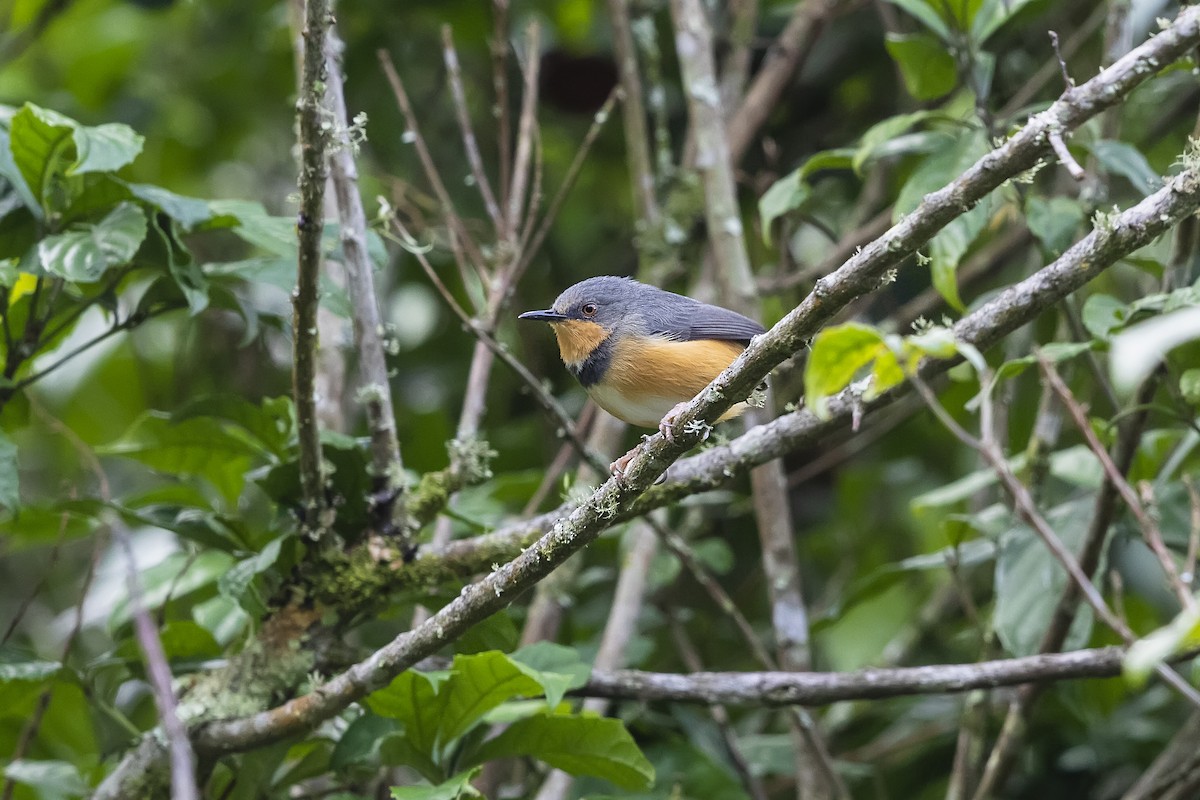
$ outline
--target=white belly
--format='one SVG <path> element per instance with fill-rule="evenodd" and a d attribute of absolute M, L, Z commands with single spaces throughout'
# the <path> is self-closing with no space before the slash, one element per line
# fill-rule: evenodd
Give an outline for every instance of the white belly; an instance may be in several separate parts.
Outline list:
<path fill-rule="evenodd" d="M 599 406 L 614 416 L 632 425 L 647 428 L 657 428 L 663 417 L 678 403 L 677 399 L 646 395 L 635 396 L 623 395 L 614 389 L 595 385 L 588 389 L 588 393 Z"/>

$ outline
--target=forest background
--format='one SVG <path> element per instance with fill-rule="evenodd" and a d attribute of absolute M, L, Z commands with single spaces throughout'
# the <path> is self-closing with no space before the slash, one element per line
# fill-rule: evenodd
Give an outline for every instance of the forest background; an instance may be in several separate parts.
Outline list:
<path fill-rule="evenodd" d="M 0 798 L 575 798 L 1188 798 L 1200 793 L 1200 698 L 1190 656 L 1200 637 L 1194 582 L 1200 539 L 1200 328 L 1198 7 L 1156 0 L 922 0 L 439 2 L 0 0 L 0 752 L 6 754 Z M 584 402 L 544 327 L 514 322 L 576 280 L 623 274 L 743 311 L 773 328 L 682 414 L 675 442 L 626 430 Z M 705 422 L 746 396 L 759 408 L 712 431 Z M 624 481 L 606 480 L 609 459 L 640 446 Z"/>

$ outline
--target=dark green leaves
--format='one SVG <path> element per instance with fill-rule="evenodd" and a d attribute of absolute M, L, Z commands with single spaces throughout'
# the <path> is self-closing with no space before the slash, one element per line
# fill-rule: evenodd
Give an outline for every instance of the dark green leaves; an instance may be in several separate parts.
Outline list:
<path fill-rule="evenodd" d="M 900 68 L 906 89 L 917 100 L 932 100 L 944 96 L 955 88 L 957 81 L 956 65 L 952 56 L 936 38 L 927 34 L 887 34 L 886 49 Z"/>
<path fill-rule="evenodd" d="M 644 789 L 653 783 L 654 769 L 636 745 L 620 721 L 608 718 L 538 715 L 515 722 L 499 735 L 483 745 L 475 756 L 479 762 L 508 757 L 532 755 L 552 766 L 575 775 L 590 775 L 602 778 L 628 790 Z"/>
<path fill-rule="evenodd" d="M 653 770 L 619 721 L 557 712 L 565 692 L 587 680 L 588 669 L 569 648 L 542 643 L 509 656 L 497 651 L 456 656 L 450 671 L 425 675 L 412 671 L 401 674 L 386 688 L 367 697 L 367 704 L 375 714 L 396 720 L 403 726 L 403 734 L 386 731 L 379 751 L 384 759 L 410 764 L 436 785 L 424 791 L 436 792 L 453 785 L 459 776 L 447 775 L 449 765 L 473 766 L 492 759 L 517 755 L 532 756 L 574 774 L 585 774 L 605 778 L 625 788 L 642 788 L 652 783 Z M 500 719 L 512 723 L 501 735 L 481 744 L 481 723 Z M 402 796 L 425 797 L 422 793 Z M 545 702 L 529 702 L 544 697 Z"/>

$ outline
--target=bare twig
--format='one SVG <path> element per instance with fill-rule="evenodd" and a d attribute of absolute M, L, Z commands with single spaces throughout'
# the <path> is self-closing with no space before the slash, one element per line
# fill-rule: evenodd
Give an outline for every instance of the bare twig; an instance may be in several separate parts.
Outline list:
<path fill-rule="evenodd" d="M 1071 177 L 1077 181 L 1081 181 L 1086 177 L 1086 173 L 1078 163 L 1068 149 L 1060 132 L 1052 131 L 1048 134 L 1050 143 L 1061 164 L 1066 168 Z"/>
<path fill-rule="evenodd" d="M 370 440 L 370 470 L 374 484 L 373 527 L 381 531 L 404 530 L 404 522 L 396 515 L 404 509 L 404 502 L 396 502 L 403 487 L 403 466 L 395 427 L 394 412 L 383 340 L 383 328 L 375 289 L 372 266 L 367 249 L 367 223 L 358 187 L 353 141 L 341 141 L 330 155 L 330 175 L 337 202 L 348 295 L 351 303 L 355 346 L 359 359 L 360 383 L 358 397 L 365 409 Z M 330 25 L 327 41 L 327 103 L 337 131 L 346 137 L 352 136 L 343 91 L 344 79 L 341 68 L 342 45 L 335 26 Z"/>
<path fill-rule="evenodd" d="M 739 745 L 727 710 L 722 704 L 710 704 L 710 713 L 721 735 L 726 753 L 747 792 L 755 800 L 768 800 L 768 795 L 761 781 L 753 774 Z M 685 667 L 692 673 L 699 673 L 703 671 L 703 665 L 698 652 L 677 613 L 669 608 L 667 614 L 676 649 Z"/>
<path fill-rule="evenodd" d="M 297 220 L 299 243 L 296 290 L 293 296 L 293 397 L 296 409 L 301 488 L 304 500 L 303 523 L 311 535 L 318 535 L 323 525 L 322 512 L 326 508 L 323 465 L 314 389 L 318 341 L 317 332 L 317 313 L 319 302 L 319 280 L 322 258 L 321 243 L 324 226 L 324 197 L 327 174 L 327 155 L 328 139 L 324 101 L 327 81 L 326 45 L 328 32 L 333 20 L 328 0 L 307 0 L 303 30 L 304 50 L 299 100 L 297 105 L 300 157 L 299 177 L 300 207 Z"/>
<path fill-rule="evenodd" d="M 1039 362 L 1043 375 L 1058 396 L 1103 468 L 1107 479 L 1112 483 L 1136 519 L 1147 543 L 1158 559 L 1170 585 L 1184 609 L 1194 609 L 1195 601 L 1187 586 L 1180 579 L 1178 570 L 1173 557 L 1167 549 L 1157 522 L 1152 514 L 1148 513 L 1134 490 L 1098 439 L 1088 420 L 1084 410 L 1050 361 L 1039 355 Z"/>
<path fill-rule="evenodd" d="M 623 670 L 613 673 L 595 672 L 579 694 L 612 698 L 739 706 L 819 706 L 841 701 L 875 699 L 921 694 L 957 692 L 1011 685 L 1120 675 L 1124 651 L 1117 646 L 963 664 L 861 670 L 849 672 L 711 672 L 680 675 Z M 1181 661 L 1194 656 L 1194 652 L 1180 656 Z"/>
<path fill-rule="evenodd" d="M 412 106 L 402 81 L 388 53 L 380 49 L 377 56 L 406 122 L 407 128 L 406 135 L 410 137 L 425 174 L 446 218 L 451 234 L 462 248 L 470 263 L 486 282 L 487 264 L 478 247 L 467 231 L 463 221 L 457 212 L 420 130 L 418 118 Z"/>
<path fill-rule="evenodd" d="M 170 752 L 172 800 L 198 800 L 199 794 L 196 781 L 195 756 L 188 733 L 177 713 L 177 699 L 172 686 L 173 676 L 155 624 L 144 604 L 141 584 L 129 534 L 122 522 L 114 517 L 109 524 L 125 557 L 127 573 L 127 583 L 135 631 L 146 665 L 147 675 L 151 685 Z"/>
<path fill-rule="evenodd" d="M 762 66 L 753 80 L 736 112 L 730 115 L 728 127 L 729 153 L 732 165 L 739 163 L 756 135 L 778 102 L 784 90 L 806 57 L 823 26 L 845 0 L 804 0 L 796 4 L 786 26 L 769 50 Z"/>
<path fill-rule="evenodd" d="M 1137 638 L 1125 622 L 1111 610 L 1094 584 L 1037 509 L 1028 489 L 1012 472 L 995 442 L 977 439 L 967 432 L 941 405 L 932 391 L 919 376 L 914 374 L 909 377 L 917 390 L 943 426 L 964 444 L 980 453 L 996 474 L 1022 519 L 1028 524 L 1074 582 L 1084 599 L 1100 619 L 1129 645 Z M 1161 664 L 1156 667 L 1156 673 L 1184 697 L 1200 709 L 1200 694 L 1170 667 Z"/>
<path fill-rule="evenodd" d="M 502 224 L 501 213 L 485 169 L 471 122 L 465 93 L 462 82 L 461 69 L 450 26 L 442 26 L 443 58 L 464 146 L 473 176 L 486 210 L 494 225 L 497 235 L 502 232 Z"/>

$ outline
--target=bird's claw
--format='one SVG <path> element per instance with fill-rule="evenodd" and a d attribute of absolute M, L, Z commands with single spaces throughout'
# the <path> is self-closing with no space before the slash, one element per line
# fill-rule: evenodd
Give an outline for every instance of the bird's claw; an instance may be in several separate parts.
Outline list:
<path fill-rule="evenodd" d="M 675 441 L 675 434 L 674 427 L 679 415 L 687 406 L 688 402 L 681 402 L 676 404 L 673 408 L 666 413 L 660 422 L 659 427 L 659 431 L 667 441 L 674 445 Z"/>
<path fill-rule="evenodd" d="M 610 472 L 619 484 L 624 484 L 626 476 L 626 472 L 630 463 L 641 449 L 639 445 L 614 461 L 610 465 Z M 665 482 L 668 473 L 664 472 L 656 478 L 653 485 L 659 485 Z"/>

